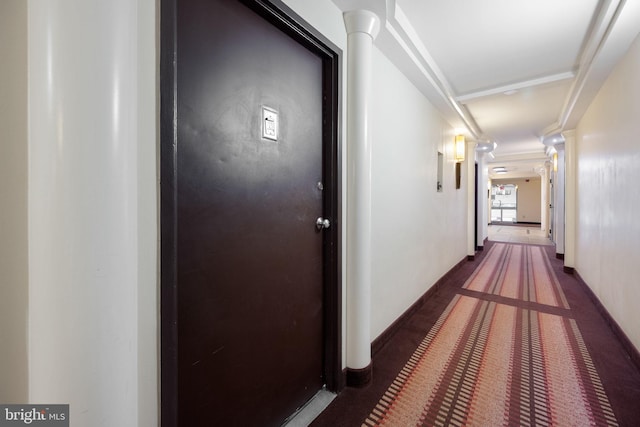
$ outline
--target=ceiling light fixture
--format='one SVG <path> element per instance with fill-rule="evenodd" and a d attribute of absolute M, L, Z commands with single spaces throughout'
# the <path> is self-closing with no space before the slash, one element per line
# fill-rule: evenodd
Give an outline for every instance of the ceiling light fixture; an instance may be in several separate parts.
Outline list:
<path fill-rule="evenodd" d="M 552 146 L 566 142 L 564 137 L 561 133 L 557 133 L 555 134 L 549 135 L 545 137 L 542 137 L 542 143 L 546 146 Z"/>
<path fill-rule="evenodd" d="M 497 146 L 496 142 L 492 142 L 486 141 L 488 142 L 478 142 L 476 145 L 476 151 L 479 152 L 491 153 Z"/>

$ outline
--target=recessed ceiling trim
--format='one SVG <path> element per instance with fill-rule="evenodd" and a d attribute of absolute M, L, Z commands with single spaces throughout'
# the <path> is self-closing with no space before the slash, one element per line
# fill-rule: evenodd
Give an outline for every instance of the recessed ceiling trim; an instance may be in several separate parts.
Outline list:
<path fill-rule="evenodd" d="M 444 115 L 448 117 L 454 116 L 461 121 L 470 133 L 470 138 L 479 139 L 483 133 L 471 115 L 464 106 L 457 101 L 450 84 L 422 42 L 414 28 L 395 0 L 332 0 L 343 12 L 356 9 L 369 10 L 377 14 L 381 21 L 381 29 L 380 33 L 374 42 L 379 49 L 389 57 L 398 58 L 398 49 L 405 55 L 400 61 L 411 64 L 413 70 L 404 73 L 437 107 L 441 108 Z M 424 81 L 428 82 L 430 89 L 423 87 Z M 419 81 L 412 80 L 417 77 L 425 80 Z M 431 99 L 434 94 L 439 100 Z"/>
<path fill-rule="evenodd" d="M 492 160 L 488 163 L 495 164 L 506 164 L 508 167 L 514 164 L 518 164 L 536 162 L 542 161 L 543 162 L 548 159 L 547 155 L 543 151 L 543 153 L 535 156 L 520 158 L 511 158 L 508 156 L 497 156 Z"/>
<path fill-rule="evenodd" d="M 459 96 L 455 99 L 459 102 L 465 102 L 479 98 L 501 94 L 510 95 L 520 90 L 574 78 L 576 74 L 574 71 L 568 71 L 566 72 L 550 75 L 534 79 L 488 89 Z"/>
<path fill-rule="evenodd" d="M 461 105 L 456 99 L 450 84 L 420 38 L 407 17 L 399 6 L 394 0 L 387 3 L 387 21 L 383 27 L 397 42 L 434 87 L 438 93 L 455 112 L 464 123 L 473 138 L 479 138 L 483 133 L 465 106 Z"/>
<path fill-rule="evenodd" d="M 624 6 L 625 0 L 607 0 L 603 2 L 593 26 L 590 30 L 580 57 L 578 71 L 562 109 L 556 126 L 551 125 L 544 130 L 544 137 L 556 133 L 563 131 L 582 93 L 594 63 L 609 35 Z"/>

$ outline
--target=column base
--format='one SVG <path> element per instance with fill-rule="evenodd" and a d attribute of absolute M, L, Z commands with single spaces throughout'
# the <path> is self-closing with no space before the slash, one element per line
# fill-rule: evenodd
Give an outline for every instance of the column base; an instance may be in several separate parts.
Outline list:
<path fill-rule="evenodd" d="M 346 368 L 346 385 L 349 387 L 361 388 L 367 385 L 371 382 L 372 378 L 372 364 L 370 363 L 366 368 L 358 369 Z"/>

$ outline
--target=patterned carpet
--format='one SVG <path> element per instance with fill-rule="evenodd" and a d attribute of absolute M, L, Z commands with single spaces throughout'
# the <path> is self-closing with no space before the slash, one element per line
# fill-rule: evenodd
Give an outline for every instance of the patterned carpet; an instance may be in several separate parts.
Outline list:
<path fill-rule="evenodd" d="M 366 419 L 362 426 L 416 426 L 515 426 L 618 426 L 617 421 L 563 291 L 542 247 L 496 243 L 450 303 Z"/>

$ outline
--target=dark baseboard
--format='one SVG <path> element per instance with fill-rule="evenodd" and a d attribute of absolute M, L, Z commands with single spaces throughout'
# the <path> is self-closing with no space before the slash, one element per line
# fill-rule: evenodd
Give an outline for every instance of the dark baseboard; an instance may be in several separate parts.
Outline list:
<path fill-rule="evenodd" d="M 485 247 L 487 243 L 489 240 L 487 236 L 484 240 L 483 238 L 482 244 L 477 246 L 476 249 L 476 251 L 483 251 L 484 249 L 484 245 Z"/>
<path fill-rule="evenodd" d="M 366 368 L 358 369 L 346 368 L 346 384 L 348 387 L 361 388 L 365 386 L 371 382 L 372 376 L 372 362 Z"/>
<path fill-rule="evenodd" d="M 570 274 L 570 275 L 574 274 L 574 270 L 575 271 L 573 267 L 565 266 L 563 266 L 563 270 L 566 274 Z"/>
<path fill-rule="evenodd" d="M 609 313 L 592 290 L 586 283 L 576 270 L 575 275 L 578 282 L 588 296 L 594 304 L 599 312 L 607 323 L 613 333 L 617 338 L 628 355 L 632 363 L 640 370 L 640 352 L 629 339 L 622 329 Z"/>
<path fill-rule="evenodd" d="M 336 386 L 335 390 L 331 390 L 327 388 L 330 391 L 339 394 L 346 387 L 347 369 L 348 368 L 343 368 L 336 377 Z"/>
<path fill-rule="evenodd" d="M 467 261 L 474 261 L 475 259 L 475 255 L 468 255 L 467 257 Z"/>
<path fill-rule="evenodd" d="M 562 253 L 556 253 L 556 259 L 564 260 L 564 254 Z"/>
<path fill-rule="evenodd" d="M 450 276 L 452 274 L 460 268 L 462 264 L 467 263 L 470 258 L 466 257 L 459 262 L 446 273 L 400 316 L 388 327 L 372 342 L 371 349 L 372 357 L 374 357 L 417 310 L 437 291 Z"/>

